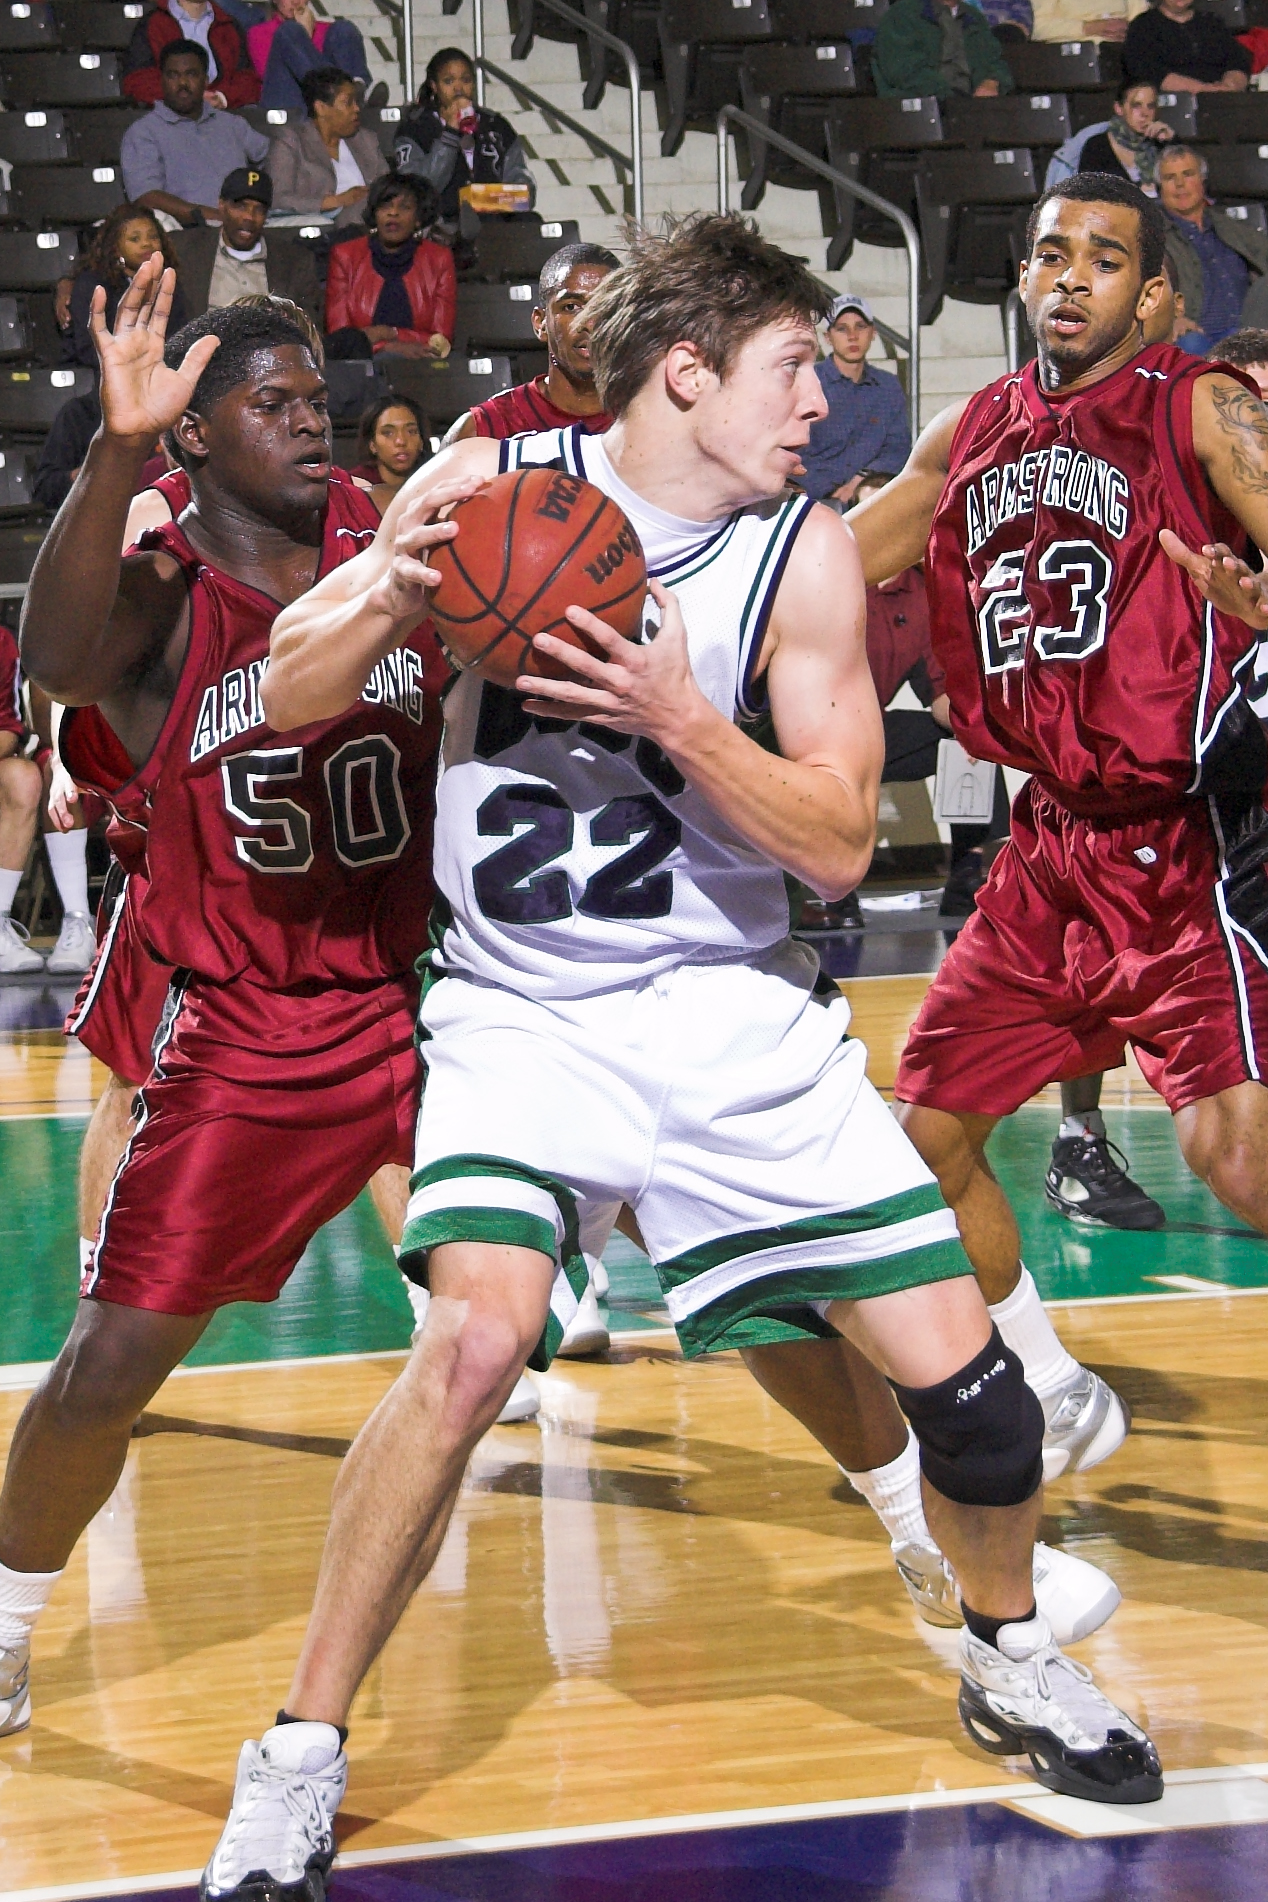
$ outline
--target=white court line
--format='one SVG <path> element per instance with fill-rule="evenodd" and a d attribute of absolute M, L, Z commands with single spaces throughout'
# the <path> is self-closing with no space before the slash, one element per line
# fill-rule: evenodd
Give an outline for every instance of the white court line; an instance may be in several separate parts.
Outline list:
<path fill-rule="evenodd" d="M 1051 1795 L 1021 1776 L 1006 1784 L 804 1804 L 670 1816 L 412 1844 L 340 1853 L 334 1869 L 361 1867 L 600 1842 L 945 1807 L 1026 1801 L 1026 1814 L 1041 1821 L 1040 1806 Z M 11 1890 L 0 1887 L 4 1902 L 69 1902 L 197 1885 L 201 1870 L 179 1870 L 132 1878 L 118 1877 L 98 1882 Z M 1228 1785 L 1268 1776 L 1268 1763 L 1218 1766 L 1171 1773 L 1166 1780 L 1169 1786 Z M 1078 1803 L 1078 1810 L 1093 1813 L 1112 1806 Z M 1141 1806 L 1141 1822 L 1154 1806 Z M 1067 1804 L 1078 1799 L 1052 1799 Z"/>

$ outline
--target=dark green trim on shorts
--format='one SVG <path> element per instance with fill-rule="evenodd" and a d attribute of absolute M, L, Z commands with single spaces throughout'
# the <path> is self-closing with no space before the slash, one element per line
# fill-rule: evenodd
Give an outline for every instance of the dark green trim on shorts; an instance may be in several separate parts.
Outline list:
<path fill-rule="evenodd" d="M 803 1339 L 829 1338 L 835 1331 L 808 1307 L 811 1301 L 860 1300 L 972 1274 L 972 1268 L 958 1239 L 924 1245 L 867 1263 L 778 1271 L 749 1282 L 675 1325 L 685 1359 L 705 1353 Z"/>
<path fill-rule="evenodd" d="M 946 1205 L 935 1182 L 859 1207 L 798 1220 L 777 1226 L 720 1237 L 656 1266 L 663 1288 L 667 1291 L 735 1258 L 808 1241 L 820 1240 L 882 1228 L 945 1209 Z M 820 1294 L 811 1298 L 829 1298 Z"/>

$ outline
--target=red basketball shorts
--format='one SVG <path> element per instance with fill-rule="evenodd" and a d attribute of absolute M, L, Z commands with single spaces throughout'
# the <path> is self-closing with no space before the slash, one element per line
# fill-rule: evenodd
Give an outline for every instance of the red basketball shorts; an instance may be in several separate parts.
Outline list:
<path fill-rule="evenodd" d="M 170 966 L 154 961 L 140 941 L 135 915 L 147 883 L 137 872 L 120 881 L 116 865 L 108 879 L 97 917 L 98 951 L 84 978 L 63 1027 L 124 1082 L 139 1086 L 150 1074 L 154 1043 L 173 974 Z"/>
<path fill-rule="evenodd" d="M 1206 806 L 1196 800 L 1162 817 L 1122 824 L 1078 819 L 1031 781 L 1014 802 L 1011 834 L 978 898 L 978 909 L 950 947 L 912 1029 L 895 1080 L 895 1096 L 906 1103 L 1000 1116 L 1008 1115 L 1043 1086 L 1118 1066 L 1130 1042 L 1147 1079 L 1173 1111 L 1246 1081 L 1268 1079 L 1268 952 L 1232 915 L 1220 849 Z"/>
<path fill-rule="evenodd" d="M 179 975 L 171 985 L 156 1045 L 154 1069 L 141 1090 L 138 1122 L 112 1183 L 80 1290 L 84 1296 L 170 1314 L 196 1315 L 237 1300 L 274 1300 L 315 1232 L 350 1203 L 383 1164 L 411 1164 L 422 1071 L 413 1048 L 418 985 L 404 976 L 358 991 L 333 988 L 308 995 L 269 992 L 243 981 L 217 987 Z"/>

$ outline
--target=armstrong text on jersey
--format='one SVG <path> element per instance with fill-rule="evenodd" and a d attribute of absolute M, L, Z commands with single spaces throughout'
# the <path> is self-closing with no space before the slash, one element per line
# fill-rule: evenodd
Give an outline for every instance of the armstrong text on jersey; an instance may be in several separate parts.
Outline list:
<path fill-rule="evenodd" d="M 234 668 L 204 690 L 191 745 L 191 764 L 254 727 L 266 724 L 258 687 L 268 661 L 262 658 L 245 668 Z M 400 648 L 378 661 L 360 697 L 367 704 L 391 707 L 420 726 L 424 716 L 423 658 L 411 648 Z"/>
<path fill-rule="evenodd" d="M 1038 500 L 1044 507 L 1070 511 L 1107 530 L 1114 539 L 1121 540 L 1127 533 L 1129 518 L 1129 482 L 1123 472 L 1100 457 L 1061 443 L 1025 453 L 1020 459 L 982 472 L 965 488 L 968 550 L 971 556 L 986 543 L 999 526 L 1018 517 L 1033 514 Z"/>

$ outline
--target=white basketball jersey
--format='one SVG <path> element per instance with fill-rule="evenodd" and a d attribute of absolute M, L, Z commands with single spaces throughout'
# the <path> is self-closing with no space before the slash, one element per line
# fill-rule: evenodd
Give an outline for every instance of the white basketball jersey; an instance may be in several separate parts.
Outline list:
<path fill-rule="evenodd" d="M 439 937 L 434 965 L 541 998 L 582 996 L 634 985 L 684 962 L 738 957 L 761 951 L 787 935 L 789 916 L 783 872 L 726 825 L 653 742 L 594 726 L 534 720 L 524 712 L 520 696 L 466 673 L 449 692 L 437 798 L 435 857 Z M 751 678 L 788 553 L 813 503 L 799 495 L 755 505 L 711 525 L 684 522 L 651 507 L 616 478 L 600 439 L 573 428 L 509 439 L 501 444 L 501 469 L 556 465 L 600 488 L 626 510 L 643 544 L 648 568 L 681 602 L 693 672 L 703 694 L 729 719 L 755 718 L 764 708 L 764 694 Z M 650 637 L 660 616 L 649 595 L 643 622 Z"/>

